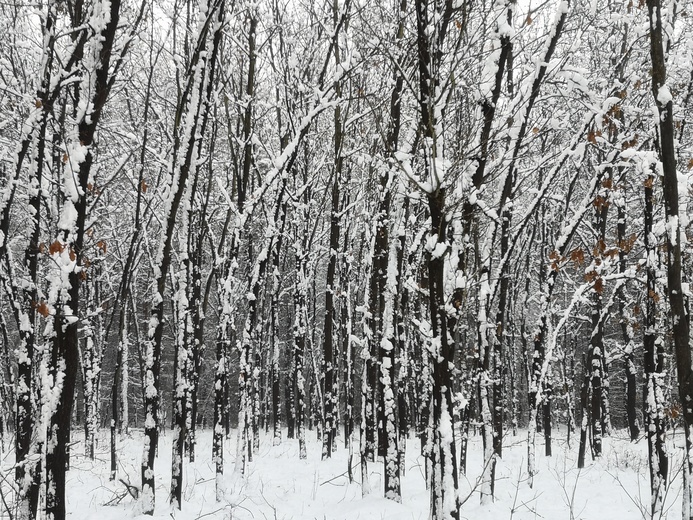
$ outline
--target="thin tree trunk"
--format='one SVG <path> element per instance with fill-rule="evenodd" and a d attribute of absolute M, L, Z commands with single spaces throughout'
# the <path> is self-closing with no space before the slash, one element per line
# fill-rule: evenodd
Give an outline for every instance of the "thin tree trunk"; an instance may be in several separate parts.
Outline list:
<path fill-rule="evenodd" d="M 163 219 L 163 231 L 155 264 L 155 297 L 153 302 L 146 346 L 144 391 L 145 443 L 141 470 L 142 486 L 142 513 L 153 516 L 155 501 L 155 481 L 154 464 L 158 446 L 161 356 L 164 322 L 164 296 L 172 253 L 172 241 L 179 207 L 186 189 L 190 172 L 199 168 L 198 164 L 200 140 L 205 133 L 208 117 L 207 104 L 210 98 L 221 35 L 221 29 L 224 13 L 224 0 L 214 1 L 207 4 L 207 15 L 215 24 L 206 24 L 204 19 L 199 27 L 195 47 L 185 85 L 185 89 L 176 113 L 176 121 L 173 170 L 170 179 L 170 188 L 166 214 Z M 213 41 L 211 51 L 207 49 L 207 39 L 211 28 L 213 28 Z"/>
<path fill-rule="evenodd" d="M 650 487 L 650 502 L 652 518 L 658 518 L 662 510 L 666 489 L 668 470 L 668 456 L 665 439 L 666 432 L 665 425 L 663 394 L 663 342 L 657 331 L 656 312 L 657 291 L 656 238 L 653 234 L 654 175 L 649 174 L 644 184 L 645 206 L 644 218 L 645 224 L 644 237 L 646 256 L 646 305 L 644 319 L 644 336 L 645 404 L 644 415 L 649 457 Z"/>

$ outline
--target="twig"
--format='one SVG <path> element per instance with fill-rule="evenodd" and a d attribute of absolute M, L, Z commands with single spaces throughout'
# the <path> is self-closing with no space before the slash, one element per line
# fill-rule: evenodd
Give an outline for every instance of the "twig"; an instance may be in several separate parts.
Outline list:
<path fill-rule="evenodd" d="M 342 473 L 326 481 L 325 481 L 318 485 L 321 486 L 328 483 L 329 483 L 341 477 L 345 476 L 348 472 L 350 470 L 347 470 Z M 352 470 L 356 468 L 358 464 L 354 464 L 350 469 Z"/>
<path fill-rule="evenodd" d="M 0 499 L 1 499 L 6 511 L 7 511 L 9 518 L 9 520 L 13 520 L 13 516 L 10 508 L 5 499 L 5 494 L 2 490 L 2 488 L 0 485 Z M 5 476 L 0 473 L 0 477 L 2 478 L 3 482 L 7 482 L 7 480 Z M 13 491 L 15 489 L 14 488 L 10 483 L 10 487 Z"/>
<path fill-rule="evenodd" d="M 139 495 L 139 488 L 130 484 L 121 478 L 121 479 L 118 480 L 126 487 L 128 493 L 136 500 L 138 499 Z"/>
<path fill-rule="evenodd" d="M 214 515 L 219 512 L 224 510 L 225 509 L 230 506 L 233 507 L 231 504 L 228 505 L 220 508 L 214 511 L 209 512 L 196 517 L 195 520 L 198 520 L 207 516 Z"/>

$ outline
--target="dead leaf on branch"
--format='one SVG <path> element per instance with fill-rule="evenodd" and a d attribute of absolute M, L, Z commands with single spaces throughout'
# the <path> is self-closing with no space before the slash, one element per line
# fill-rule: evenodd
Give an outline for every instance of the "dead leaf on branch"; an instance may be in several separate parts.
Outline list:
<path fill-rule="evenodd" d="M 61 253 L 63 252 L 65 247 L 60 241 L 56 240 L 49 247 L 49 254 L 52 255 L 56 254 Z"/>
<path fill-rule="evenodd" d="M 37 312 L 45 318 L 49 316 L 50 314 L 50 309 L 46 303 L 45 301 L 41 301 L 36 307 Z"/>
<path fill-rule="evenodd" d="M 591 143 L 596 145 L 597 143 L 597 137 L 601 137 L 603 133 L 599 130 L 595 131 L 590 131 L 587 136 L 587 140 Z"/>
<path fill-rule="evenodd" d="M 610 257 L 612 260 L 619 255 L 619 249 L 614 247 L 609 249 L 604 252 L 604 256 Z"/>
<path fill-rule="evenodd" d="M 604 287 L 603 281 L 602 277 L 598 277 L 595 279 L 593 287 L 594 289 L 598 294 L 602 294 Z"/>
<path fill-rule="evenodd" d="M 598 209 L 599 210 L 610 207 L 609 206 L 609 202 L 607 198 L 601 196 L 597 196 L 593 202 L 594 207 Z"/>
<path fill-rule="evenodd" d="M 585 273 L 584 278 L 586 282 L 591 283 L 598 277 L 597 273 L 594 271 L 587 271 L 589 272 Z"/>
<path fill-rule="evenodd" d="M 627 140 L 623 141 L 621 146 L 623 151 L 624 150 L 637 146 L 638 142 L 638 135 L 636 134 L 631 140 Z"/>
<path fill-rule="evenodd" d="M 620 240 L 617 245 L 619 249 L 625 253 L 629 253 L 632 249 L 634 245 L 637 240 L 637 235 L 634 233 L 627 238 Z"/>
<path fill-rule="evenodd" d="M 565 258 L 561 256 L 559 252 L 555 250 L 553 250 L 549 255 L 549 259 L 551 262 L 551 266 L 550 266 L 553 271 L 558 271 L 559 269 L 559 264 L 565 260 Z"/>
<path fill-rule="evenodd" d="M 577 248 L 573 250 L 572 250 L 570 254 L 570 260 L 576 264 L 577 266 L 581 266 L 584 263 L 585 259 L 585 254 L 583 249 L 581 248 Z"/>

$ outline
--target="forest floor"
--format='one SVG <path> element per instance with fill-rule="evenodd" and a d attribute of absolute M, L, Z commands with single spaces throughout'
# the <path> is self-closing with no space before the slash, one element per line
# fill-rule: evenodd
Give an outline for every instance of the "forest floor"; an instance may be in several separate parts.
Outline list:
<path fill-rule="evenodd" d="M 419 454 L 419 440 L 408 440 L 406 455 L 406 472 L 402 480 L 403 504 L 398 504 L 382 498 L 382 462 L 368 464 L 373 494 L 362 499 L 357 453 L 354 457 L 355 483 L 349 483 L 346 471 L 348 453 L 341 438 L 339 448 L 330 460 L 320 461 L 321 445 L 315 437 L 315 432 L 308 431 L 308 459 L 299 461 L 297 440 L 283 440 L 280 446 L 273 446 L 270 434 L 263 437 L 258 454 L 250 465 L 247 479 L 241 481 L 234 473 L 235 436 L 226 444 L 227 456 L 224 501 L 215 501 L 214 466 L 211 459 L 211 431 L 198 434 L 197 463 L 185 463 L 184 502 L 181 511 L 171 509 L 168 503 L 172 435 L 167 431 L 161 438 L 157 470 L 157 503 L 154 518 L 242 520 L 333 520 L 428 519 L 429 492 L 425 489 L 423 459 Z M 537 473 L 532 489 L 528 484 L 526 465 L 526 431 L 505 439 L 504 456 L 497 466 L 496 502 L 481 506 L 477 480 L 482 468 L 480 435 L 470 439 L 468 473 L 460 482 L 460 494 L 464 502 L 460 518 L 479 520 L 524 519 L 573 520 L 648 518 L 649 480 L 646 440 L 642 438 L 636 443 L 629 442 L 625 431 L 617 431 L 604 441 L 604 455 L 595 461 L 588 457 L 585 469 L 577 470 L 577 438 L 568 446 L 563 427 L 555 436 L 552 457 L 545 457 L 542 437 L 537 438 Z M 138 505 L 120 481 L 110 482 L 107 431 L 102 431 L 96 460 L 92 461 L 81 455 L 81 442 L 73 447 L 72 468 L 68 474 L 68 517 L 75 519 L 94 520 L 147 519 L 152 517 L 138 515 Z M 680 519 L 681 465 L 683 438 L 680 433 L 669 435 L 670 477 L 662 518 Z M 139 487 L 139 468 L 143 443 L 141 432 L 135 432 L 121 441 L 119 478 Z M 1 469 L 4 479 L 12 478 L 12 454 L 4 454 Z M 2 514 L 4 507 L 0 502 L 0 519 L 10 518 Z M 3 486 L 7 500 L 7 480 Z"/>

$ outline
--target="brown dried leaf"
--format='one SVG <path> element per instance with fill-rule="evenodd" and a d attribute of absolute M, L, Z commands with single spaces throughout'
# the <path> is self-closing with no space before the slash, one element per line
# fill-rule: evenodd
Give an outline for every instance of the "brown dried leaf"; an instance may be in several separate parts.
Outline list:
<path fill-rule="evenodd" d="M 602 294 L 604 287 L 603 280 L 601 277 L 597 277 L 594 282 L 594 286 L 593 287 L 594 289 L 598 294 Z"/>
<path fill-rule="evenodd" d="M 584 262 L 585 258 L 585 254 L 583 249 L 581 248 L 577 248 L 570 252 L 570 260 L 576 264 L 577 266 L 581 266 Z"/>
<path fill-rule="evenodd" d="M 620 105 L 621 104 L 616 104 L 611 107 L 607 113 L 609 115 L 618 118 L 622 113 L 622 109 Z M 621 95 L 621 93 L 619 93 L 619 98 Z"/>
<path fill-rule="evenodd" d="M 49 316 L 50 314 L 50 310 L 48 306 L 45 302 L 46 301 L 41 301 L 39 305 L 36 308 L 37 312 L 43 316 L 45 318 Z"/>
<path fill-rule="evenodd" d="M 608 207 L 608 202 L 605 198 L 601 196 L 597 196 L 593 202 L 594 207 L 600 210 L 605 207 Z"/>
<path fill-rule="evenodd" d="M 638 237 L 634 234 L 631 234 L 630 236 L 624 239 L 618 241 L 617 246 L 621 251 L 625 253 L 629 253 L 632 249 Z"/>
<path fill-rule="evenodd" d="M 49 254 L 54 255 L 52 254 L 62 253 L 64 250 L 64 246 L 60 241 L 56 240 L 49 247 Z"/>
<path fill-rule="evenodd" d="M 612 259 L 613 259 L 619 255 L 619 249 L 614 247 L 609 249 L 604 252 L 604 255 L 609 257 Z"/>
<path fill-rule="evenodd" d="M 598 276 L 596 272 L 594 271 L 588 271 L 584 276 L 585 281 L 589 283 L 593 282 L 597 277 Z"/>

